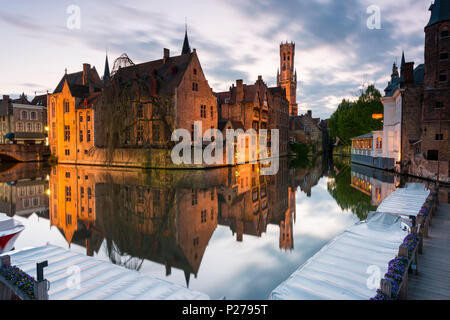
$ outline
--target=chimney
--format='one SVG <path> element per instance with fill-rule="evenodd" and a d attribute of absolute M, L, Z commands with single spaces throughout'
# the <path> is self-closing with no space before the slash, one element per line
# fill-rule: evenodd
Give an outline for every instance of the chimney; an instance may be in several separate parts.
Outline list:
<path fill-rule="evenodd" d="M 166 48 L 164 48 L 163 62 L 166 63 L 170 56 L 170 50 Z"/>
<path fill-rule="evenodd" d="M 308 116 L 312 118 L 312 111 L 310 110 L 308 110 L 307 113 Z"/>
<path fill-rule="evenodd" d="M 88 83 L 88 75 L 89 71 L 91 68 L 90 64 L 84 63 L 83 66 L 83 72 L 82 83 L 83 85 L 87 85 Z"/>
<path fill-rule="evenodd" d="M 404 77 L 403 81 L 405 85 L 413 85 L 414 83 L 414 62 L 409 62 L 404 64 Z"/>
<path fill-rule="evenodd" d="M 236 102 L 241 101 L 244 99 L 243 81 L 242 79 L 238 79 L 240 80 L 236 80 Z"/>

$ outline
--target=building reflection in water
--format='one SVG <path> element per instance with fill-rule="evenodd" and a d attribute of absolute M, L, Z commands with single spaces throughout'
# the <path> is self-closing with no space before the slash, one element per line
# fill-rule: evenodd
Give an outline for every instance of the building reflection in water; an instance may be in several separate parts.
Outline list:
<path fill-rule="evenodd" d="M 165 266 L 167 277 L 174 268 L 184 271 L 187 286 L 191 276 L 197 277 L 202 259 L 209 242 L 217 227 L 229 228 L 238 242 L 244 242 L 244 236 L 261 237 L 266 233 L 268 225 L 279 226 L 279 248 L 283 251 L 290 251 L 294 249 L 293 229 L 296 218 L 296 192 L 299 188 L 310 197 L 312 188 L 323 175 L 324 167 L 320 158 L 310 169 L 289 169 L 288 159 L 281 159 L 279 174 L 272 176 L 261 176 L 261 163 L 241 165 L 236 167 L 211 170 L 185 171 L 149 171 L 82 166 L 59 165 L 52 168 L 41 168 L 35 164 L 26 164 L 3 170 L 0 185 L 0 210 L 11 216 L 18 215 L 26 216 L 35 213 L 50 220 L 50 225 L 56 227 L 65 238 L 69 247 L 76 244 L 86 249 L 86 255 L 95 256 L 104 246 L 111 262 L 132 269 L 139 270 L 146 259 Z"/>
<path fill-rule="evenodd" d="M 372 206 L 378 207 L 384 199 L 397 189 L 400 184 L 400 176 L 377 169 L 356 164 L 351 164 L 351 187 L 371 197 L 371 202 Z"/>
<path fill-rule="evenodd" d="M 46 193 L 48 189 L 48 183 L 47 179 L 48 173 L 48 168 L 31 163 L 25 163 L 21 164 L 11 165 L 3 164 L 0 168 L 0 212 L 6 214 L 11 217 L 17 215 L 17 216 L 28 217 L 32 214 L 35 213 L 42 217 L 48 218 L 48 197 Z"/>

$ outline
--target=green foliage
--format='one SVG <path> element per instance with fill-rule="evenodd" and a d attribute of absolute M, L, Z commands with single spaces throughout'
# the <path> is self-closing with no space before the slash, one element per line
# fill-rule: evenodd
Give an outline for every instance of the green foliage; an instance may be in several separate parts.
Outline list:
<path fill-rule="evenodd" d="M 372 119 L 372 114 L 383 114 L 383 105 L 381 101 L 381 93 L 376 89 L 374 85 L 370 85 L 360 96 L 357 101 L 352 101 L 344 99 L 330 118 L 329 125 L 331 139 L 335 141 L 338 137 L 341 139 L 342 143 L 347 145 L 351 143 L 351 138 L 365 134 L 373 131 L 382 129 L 383 125 L 381 120 Z"/>
<path fill-rule="evenodd" d="M 335 172 L 331 173 L 328 185 L 328 191 L 333 198 L 334 198 L 341 209 L 349 211 L 357 215 L 359 219 L 364 220 L 366 219 L 369 212 L 376 210 L 376 207 L 372 206 L 370 197 L 363 193 L 355 189 L 351 185 L 351 167 L 343 163 L 339 164 L 335 162 Z"/>
<path fill-rule="evenodd" d="M 291 144 L 291 148 L 294 153 L 298 156 L 306 156 L 310 153 L 311 149 L 311 148 L 308 144 L 304 143 L 296 143 L 298 142 Z"/>

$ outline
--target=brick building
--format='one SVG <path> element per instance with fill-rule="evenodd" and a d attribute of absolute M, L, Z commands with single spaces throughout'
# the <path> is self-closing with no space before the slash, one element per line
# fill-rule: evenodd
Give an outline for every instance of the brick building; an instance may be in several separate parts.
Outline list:
<path fill-rule="evenodd" d="M 46 140 L 45 128 L 47 123 L 46 106 L 38 102 L 36 98 L 30 103 L 24 93 L 17 99 L 10 99 L 10 96 L 4 95 L 0 102 L 0 144 L 10 143 L 27 144 L 43 144 Z"/>
<path fill-rule="evenodd" d="M 395 169 L 399 172 L 431 179 L 437 179 L 438 175 L 441 181 L 449 181 L 449 167 L 450 157 L 449 142 L 450 102 L 450 65 L 448 55 L 450 51 L 450 0 L 437 0 L 430 6 L 431 16 L 429 23 L 425 28 L 425 63 L 414 68 L 414 62 L 406 62 L 403 54 L 400 76 L 397 68 L 394 64 L 391 80 L 385 90 L 386 94 L 382 99 L 384 107 L 383 156 L 395 160 Z"/>
<path fill-rule="evenodd" d="M 268 135 L 268 140 L 270 140 L 270 129 L 278 129 L 280 142 L 280 155 L 287 155 L 288 123 L 289 116 L 288 112 L 289 104 L 285 96 L 284 90 L 279 87 L 269 88 L 260 75 L 254 85 L 244 84 L 242 80 L 237 80 L 236 85 L 232 85 L 229 91 L 225 92 L 217 93 L 219 115 L 222 122 L 229 120 L 233 121 L 234 125 L 233 129 L 243 128 L 245 130 L 254 129 L 257 133 L 261 129 L 269 130 Z"/>
<path fill-rule="evenodd" d="M 313 118 L 311 109 L 306 114 L 290 118 L 290 128 L 289 126 L 290 134 L 290 141 L 300 143 L 305 143 L 309 145 L 313 146 L 313 153 L 321 153 L 324 149 L 324 136 L 323 129 L 320 125 L 320 118 Z"/>
<path fill-rule="evenodd" d="M 101 80 L 95 68 L 87 64 L 83 64 L 83 70 L 78 72 L 64 75 L 52 94 L 49 94 L 47 99 L 48 111 L 49 141 L 51 153 L 57 157 L 60 161 L 68 163 L 75 163 L 81 158 L 88 154 L 94 145 L 95 136 L 94 125 L 95 117 L 92 102 L 99 98 L 103 85 Z"/>
<path fill-rule="evenodd" d="M 295 43 L 291 42 L 291 43 L 286 42 L 280 44 L 280 68 L 277 73 L 277 86 L 283 88 L 286 92 L 286 96 L 289 102 L 289 116 L 298 116 L 298 106 L 296 97 L 297 83 L 297 72 L 295 69 Z"/>

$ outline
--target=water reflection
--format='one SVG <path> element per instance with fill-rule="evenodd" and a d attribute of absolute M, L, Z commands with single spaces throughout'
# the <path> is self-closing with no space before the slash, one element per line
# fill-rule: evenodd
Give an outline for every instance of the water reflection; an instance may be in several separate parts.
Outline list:
<path fill-rule="evenodd" d="M 147 171 L 126 169 L 60 165 L 50 169 L 31 164 L 4 169 L 0 183 L 1 211 L 22 220 L 26 228 L 17 246 L 43 245 L 48 241 L 136 270 L 175 282 L 207 293 L 213 298 L 225 296 L 230 299 L 265 299 L 274 288 L 331 239 L 358 220 L 351 212 L 362 218 L 397 186 L 396 178 L 366 172 L 365 168 L 352 167 L 345 160 L 336 159 L 332 163 L 320 157 L 300 164 L 286 159 L 280 160 L 280 172 L 274 176 L 261 176 L 259 164 L 249 164 L 231 168 L 191 171 Z"/>

